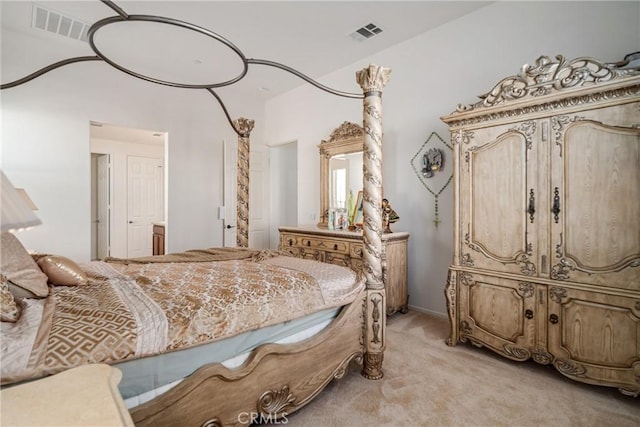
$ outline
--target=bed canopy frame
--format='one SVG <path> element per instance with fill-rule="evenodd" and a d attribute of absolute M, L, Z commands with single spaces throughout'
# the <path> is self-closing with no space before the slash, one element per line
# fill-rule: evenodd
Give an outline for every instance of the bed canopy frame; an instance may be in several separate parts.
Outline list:
<path fill-rule="evenodd" d="M 364 271 L 366 279 L 366 292 L 363 325 L 364 356 L 362 374 L 368 379 L 378 379 L 383 377 L 382 364 L 385 346 L 385 292 L 382 276 L 382 245 L 381 241 L 382 225 L 382 119 L 381 99 L 383 89 L 390 78 L 391 70 L 373 64 L 355 73 L 357 82 L 363 93 L 353 93 L 341 91 L 325 86 L 289 66 L 264 59 L 246 58 L 242 51 L 227 39 L 205 28 L 183 21 L 168 17 L 149 15 L 130 15 L 111 0 L 100 0 L 103 4 L 115 11 L 116 15 L 102 19 L 91 25 L 88 31 L 89 44 L 96 55 L 70 58 L 51 64 L 17 80 L 0 85 L 0 91 L 19 86 L 58 68 L 75 63 L 90 61 L 102 61 L 119 70 L 134 77 L 157 84 L 179 88 L 206 90 L 217 100 L 234 132 L 238 135 L 237 218 L 237 246 L 248 247 L 250 134 L 254 126 L 254 121 L 243 117 L 233 120 L 221 98 L 213 89 L 237 83 L 247 74 L 249 65 L 262 65 L 281 69 L 328 93 L 338 96 L 363 100 L 364 157 L 363 180 L 363 211 Z M 190 84 L 157 79 L 128 69 L 109 58 L 95 44 L 94 37 L 99 30 L 112 23 L 147 22 L 171 25 L 195 32 L 223 44 L 234 52 L 242 60 L 243 68 L 239 75 L 229 80 L 205 84 Z"/>

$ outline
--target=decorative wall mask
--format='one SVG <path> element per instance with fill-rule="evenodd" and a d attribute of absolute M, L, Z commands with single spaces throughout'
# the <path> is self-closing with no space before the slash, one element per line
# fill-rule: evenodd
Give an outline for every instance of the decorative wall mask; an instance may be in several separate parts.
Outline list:
<path fill-rule="evenodd" d="M 442 150 L 437 148 L 430 148 L 423 156 L 423 163 L 422 174 L 425 178 L 429 178 L 433 177 L 435 172 L 442 170 L 444 162 L 444 154 Z"/>
<path fill-rule="evenodd" d="M 436 132 L 432 132 L 411 160 L 411 164 L 416 175 L 422 184 L 435 198 L 435 215 L 433 221 L 436 229 L 440 223 L 438 201 L 439 196 L 451 182 L 453 175 L 453 170 L 446 158 L 452 151 L 452 147 L 439 136 Z"/>

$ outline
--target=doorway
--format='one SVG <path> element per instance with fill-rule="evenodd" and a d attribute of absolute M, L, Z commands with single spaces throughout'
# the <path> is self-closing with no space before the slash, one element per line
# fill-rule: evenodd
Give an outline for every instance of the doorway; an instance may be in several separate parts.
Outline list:
<path fill-rule="evenodd" d="M 92 244 L 91 249 L 91 260 L 103 259 L 109 255 L 110 251 L 110 244 L 109 240 L 110 234 L 110 190 L 111 186 L 110 181 L 110 156 L 107 154 L 99 154 L 91 153 L 91 216 L 92 220 L 91 239 Z"/>
<path fill-rule="evenodd" d="M 222 154 L 223 162 L 223 206 L 218 207 L 218 219 L 222 220 L 223 232 L 223 246 L 228 247 L 237 247 L 237 179 L 237 139 L 229 141 L 223 139 L 223 150 Z"/>
<path fill-rule="evenodd" d="M 126 258 L 152 255 L 153 241 L 153 224 L 163 224 L 166 228 L 166 175 L 165 160 L 167 141 L 167 133 L 127 128 L 101 123 L 91 122 L 90 133 L 91 155 L 91 190 L 92 210 L 91 259 L 102 259 L 107 256 Z"/>

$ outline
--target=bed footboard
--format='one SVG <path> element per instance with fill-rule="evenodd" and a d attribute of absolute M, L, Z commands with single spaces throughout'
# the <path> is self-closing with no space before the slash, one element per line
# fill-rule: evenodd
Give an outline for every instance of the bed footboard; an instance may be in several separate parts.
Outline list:
<path fill-rule="evenodd" d="M 137 426 L 174 426 L 178 425 L 212 427 L 232 425 L 248 425 L 258 422 L 272 422 L 287 416 L 307 404 L 335 378 L 341 378 L 352 360 L 362 363 L 363 351 L 363 331 L 365 295 L 363 291 L 353 303 L 343 309 L 337 318 L 321 333 L 302 342 L 288 345 L 268 344 L 257 348 L 243 365 L 235 369 L 229 369 L 219 364 L 207 365 L 199 369 L 175 387 L 154 399 L 130 410 L 133 419 Z"/>

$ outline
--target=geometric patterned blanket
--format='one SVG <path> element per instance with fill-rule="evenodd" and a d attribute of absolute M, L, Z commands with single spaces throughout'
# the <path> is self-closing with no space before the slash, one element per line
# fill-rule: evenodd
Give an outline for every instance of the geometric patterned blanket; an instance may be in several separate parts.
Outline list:
<path fill-rule="evenodd" d="M 31 334 L 32 343 L 18 345 L 16 337 L 16 348 L 25 348 L 28 352 L 23 355 L 15 354 L 12 362 L 2 366 L 2 385 L 57 373 L 75 366 L 91 363 L 112 363 L 191 347 L 303 316 L 319 310 L 350 303 L 362 286 L 352 271 L 327 264 L 306 262 L 292 257 L 268 257 L 264 262 L 234 260 L 213 262 L 137 263 L 129 264 L 94 262 L 83 265 L 90 279 L 88 286 L 55 286 L 47 300 L 35 333 Z M 323 277 L 321 286 L 314 276 Z M 15 327 L 28 328 L 19 321 Z"/>

